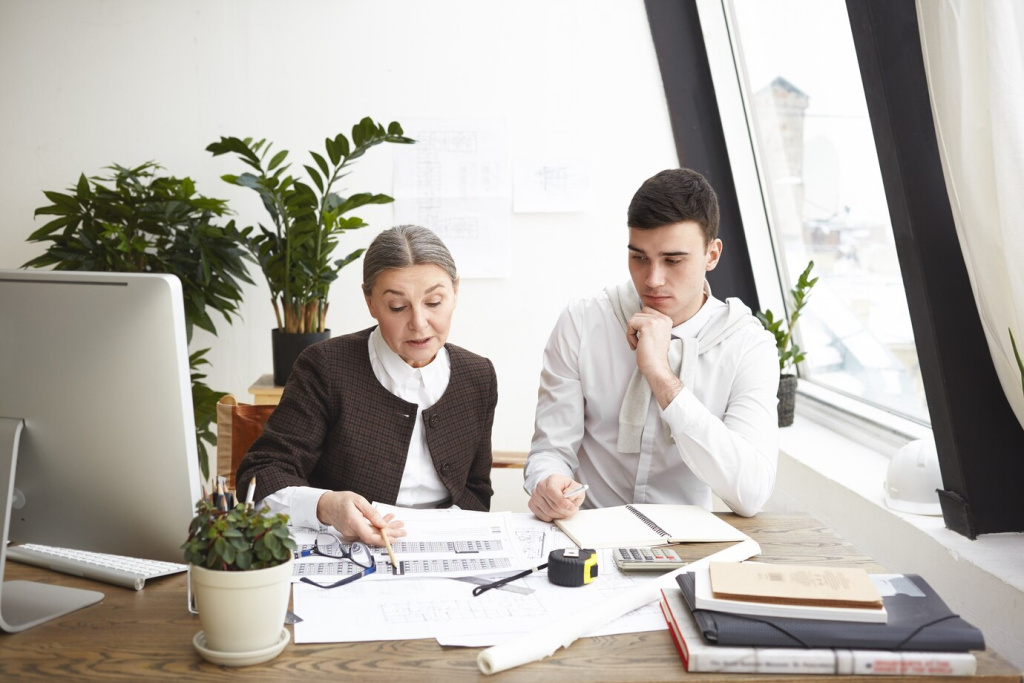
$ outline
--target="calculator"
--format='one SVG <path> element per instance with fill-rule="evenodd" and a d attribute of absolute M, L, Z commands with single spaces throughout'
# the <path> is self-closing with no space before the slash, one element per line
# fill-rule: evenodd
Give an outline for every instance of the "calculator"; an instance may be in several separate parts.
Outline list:
<path fill-rule="evenodd" d="M 623 571 L 667 571 L 684 566 L 689 563 L 684 560 L 672 549 L 657 547 L 631 547 L 627 548 L 618 548 L 613 551 L 615 562 L 619 569 Z"/>

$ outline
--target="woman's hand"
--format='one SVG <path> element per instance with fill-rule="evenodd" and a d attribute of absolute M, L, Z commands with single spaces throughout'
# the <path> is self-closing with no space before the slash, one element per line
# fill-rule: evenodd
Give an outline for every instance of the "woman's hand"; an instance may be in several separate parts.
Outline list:
<path fill-rule="evenodd" d="M 362 496 L 350 491 L 339 491 L 324 493 L 319 499 L 317 506 L 317 517 L 321 523 L 330 525 L 340 532 L 346 541 L 358 540 L 368 545 L 384 547 L 385 541 L 379 530 L 387 526 L 389 538 L 393 539 L 406 536 L 403 522 L 394 518 L 393 514 L 383 516 Z"/>

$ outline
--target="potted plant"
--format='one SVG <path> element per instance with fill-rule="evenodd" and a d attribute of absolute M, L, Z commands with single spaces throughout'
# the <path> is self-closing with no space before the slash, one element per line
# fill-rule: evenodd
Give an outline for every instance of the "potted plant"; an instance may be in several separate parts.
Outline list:
<path fill-rule="evenodd" d="M 799 277 L 797 283 L 790 291 L 789 316 L 776 319 L 770 309 L 763 312 L 757 311 L 756 315 L 766 329 L 774 335 L 778 352 L 780 371 L 780 383 L 778 393 L 778 423 L 780 427 L 793 425 L 797 379 L 794 369 L 796 365 L 804 360 L 806 354 L 796 342 L 793 336 L 795 326 L 811 292 L 818 279 L 809 277 L 815 262 L 810 261 Z"/>
<path fill-rule="evenodd" d="M 271 154 L 271 142 L 225 137 L 205 148 L 215 156 L 231 153 L 253 170 L 240 174 L 221 176 L 226 182 L 257 191 L 273 223 L 272 229 L 260 224 L 247 243 L 260 265 L 269 286 L 278 327 L 272 333 L 274 353 L 274 380 L 276 385 L 285 385 L 295 359 L 306 346 L 329 337 L 330 331 L 325 328 L 329 288 L 342 268 L 356 260 L 365 250 L 358 249 L 332 262 L 331 257 L 341 233 L 368 226 L 360 217 L 345 215 L 364 205 L 390 203 L 394 199 L 384 194 L 358 193 L 344 198 L 333 189 L 348 168 L 374 146 L 383 143 L 412 144 L 396 121 L 386 128 L 365 117 L 352 129 L 351 142 L 342 134 L 325 140 L 325 154 L 309 151 L 316 166 L 304 165 L 309 180 L 305 182 L 288 173 L 287 149 Z"/>
<path fill-rule="evenodd" d="M 51 242 L 43 254 L 27 262 L 23 267 L 53 267 L 57 270 L 154 273 L 173 274 L 181 281 L 184 297 L 186 329 L 189 344 L 195 326 L 216 335 L 216 328 L 209 311 L 218 312 L 230 323 L 242 297 L 240 282 L 252 282 L 246 271 L 246 233 L 237 230 L 232 220 L 222 227 L 215 221 L 229 213 L 226 201 L 197 194 L 192 179 L 161 175 L 162 167 L 152 161 L 133 168 L 111 165 L 104 176 L 88 178 L 83 174 L 67 193 L 43 192 L 51 203 L 34 211 L 36 216 L 45 215 L 55 217 L 28 237 L 29 242 Z M 204 480 L 211 475 L 204 441 L 215 446 L 216 403 L 224 393 L 211 390 L 203 381 L 206 376 L 197 370 L 208 363 L 205 348 L 190 354 L 192 392 L 200 465 Z"/>
<path fill-rule="evenodd" d="M 271 515 L 267 506 L 258 511 L 250 505 L 240 504 L 228 511 L 218 510 L 204 498 L 196 506 L 196 514 L 190 525 L 188 538 L 182 546 L 189 569 L 191 584 L 203 629 L 194 639 L 195 646 L 204 657 L 220 664 L 248 665 L 271 659 L 283 650 L 291 636 L 284 625 L 289 598 L 295 543 L 289 533 L 287 515 Z"/>

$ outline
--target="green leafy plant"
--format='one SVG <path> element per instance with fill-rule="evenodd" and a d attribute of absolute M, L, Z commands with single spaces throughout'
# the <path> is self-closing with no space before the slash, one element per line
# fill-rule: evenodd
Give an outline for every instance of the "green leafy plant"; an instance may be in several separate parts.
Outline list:
<path fill-rule="evenodd" d="M 183 290 L 187 339 L 190 343 L 195 326 L 216 335 L 216 327 L 208 311 L 219 312 L 230 323 L 242 298 L 241 282 L 251 283 L 245 265 L 247 232 L 237 230 L 233 220 L 222 226 L 214 221 L 230 213 L 225 200 L 209 198 L 197 193 L 192 179 L 161 175 L 162 167 L 151 161 L 131 169 L 116 164 L 105 168 L 107 175 L 87 178 L 83 173 L 76 184 L 64 193 L 48 191 L 43 193 L 51 203 L 36 210 L 35 214 L 55 217 L 28 237 L 29 242 L 50 242 L 45 252 L 22 267 L 53 267 L 58 270 L 153 273 L 177 275 Z M 192 390 L 200 465 L 204 479 L 209 477 L 209 464 L 203 442 L 215 445 L 216 403 L 225 393 L 214 391 L 204 383 L 205 375 L 197 369 L 209 363 L 205 356 L 209 349 L 201 349 L 190 355 Z"/>
<path fill-rule="evenodd" d="M 331 256 L 342 233 L 368 226 L 360 217 L 344 215 L 364 205 L 389 203 L 394 200 L 385 194 L 359 193 L 344 197 L 334 191 L 335 184 L 347 174 L 346 169 L 373 147 L 382 143 L 413 144 L 396 121 L 386 128 L 366 117 L 352 128 L 351 142 L 342 134 L 325 140 L 325 155 L 309 151 L 316 166 L 304 165 L 310 182 L 304 182 L 288 173 L 287 149 L 271 154 L 272 145 L 264 139 L 225 137 L 205 148 L 215 156 L 232 153 L 253 170 L 239 175 L 222 175 L 226 182 L 257 191 L 273 223 L 273 230 L 261 225 L 248 242 L 250 250 L 259 262 L 268 283 L 279 330 L 289 333 L 324 332 L 329 288 L 342 268 L 356 260 L 365 250 L 358 249 L 331 263 Z"/>
<path fill-rule="evenodd" d="M 182 546 L 186 562 L 209 569 L 221 571 L 243 571 L 261 569 L 277 566 L 288 561 L 297 547 L 287 527 L 288 517 L 282 514 L 271 515 L 269 507 L 265 506 L 260 510 L 241 504 L 228 511 L 217 510 L 206 498 L 197 503 L 195 516 L 190 525 L 188 538 Z"/>
<path fill-rule="evenodd" d="M 810 261 L 799 277 L 797 282 L 790 292 L 791 299 L 788 317 L 776 318 L 770 309 L 755 314 L 765 328 L 774 335 L 779 356 L 780 373 L 784 374 L 795 365 L 803 361 L 806 355 L 793 338 L 793 330 L 809 297 L 811 290 L 819 279 L 810 277 L 814 262 Z"/>
<path fill-rule="evenodd" d="M 1018 350 L 1012 330 L 1008 329 L 1012 346 L 1017 363 L 1021 374 L 1022 390 L 1024 390 L 1024 363 Z"/>

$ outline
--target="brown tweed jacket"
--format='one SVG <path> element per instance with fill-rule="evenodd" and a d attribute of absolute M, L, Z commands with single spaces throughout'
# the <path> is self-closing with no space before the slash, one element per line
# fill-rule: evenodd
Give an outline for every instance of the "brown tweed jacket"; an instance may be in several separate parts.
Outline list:
<path fill-rule="evenodd" d="M 374 376 L 368 350 L 369 329 L 314 344 L 299 356 L 278 406 L 269 417 L 262 435 L 254 442 L 239 467 L 236 478 L 240 488 L 257 475 L 256 500 L 290 485 L 357 492 L 371 502 L 396 503 L 418 408 L 387 391 Z M 492 424 L 497 397 L 496 376 L 491 361 L 454 345 L 446 343 L 451 363 L 451 376 L 445 393 L 423 416 L 427 442 L 437 473 L 451 496 L 450 503 L 465 509 L 488 511 L 493 491 L 490 484 Z"/>

